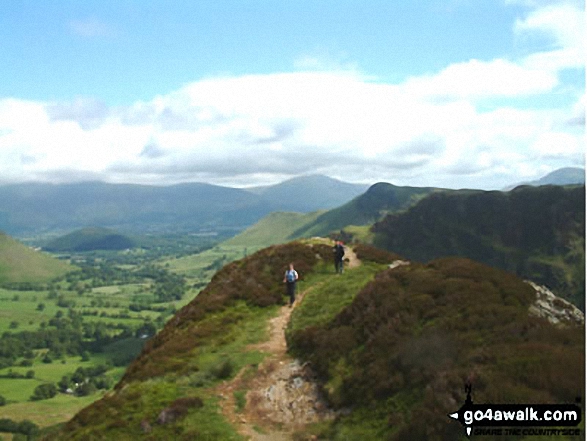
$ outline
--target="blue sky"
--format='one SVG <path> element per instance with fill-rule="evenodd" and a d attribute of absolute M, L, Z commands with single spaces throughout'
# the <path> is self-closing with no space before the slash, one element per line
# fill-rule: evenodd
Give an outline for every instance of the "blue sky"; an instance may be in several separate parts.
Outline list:
<path fill-rule="evenodd" d="M 584 165 L 585 3 L 573 0 L 551 1 L 532 0 L 320 1 L 219 0 L 213 1 L 4 1 L 0 3 L 0 174 L 3 183 L 33 180 L 57 182 L 93 179 L 152 184 L 198 181 L 240 186 L 267 184 L 300 174 L 321 173 L 348 181 L 371 183 L 385 181 L 403 185 L 494 188 L 537 177 L 559 167 Z"/>

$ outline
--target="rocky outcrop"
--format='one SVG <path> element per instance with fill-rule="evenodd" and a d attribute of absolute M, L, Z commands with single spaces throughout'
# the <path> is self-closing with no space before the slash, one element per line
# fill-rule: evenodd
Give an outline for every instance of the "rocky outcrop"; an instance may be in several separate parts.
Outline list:
<path fill-rule="evenodd" d="M 399 260 L 394 260 L 388 267 L 389 269 L 393 269 L 401 266 L 410 265 L 410 263 L 409 261 Z"/>
<path fill-rule="evenodd" d="M 553 294 L 549 289 L 544 286 L 540 286 L 530 281 L 526 281 L 536 290 L 536 301 L 530 306 L 529 311 L 531 315 L 545 318 L 553 324 L 577 324 L 584 325 L 585 321 L 584 314 L 575 306 L 569 302 Z"/>
<path fill-rule="evenodd" d="M 250 393 L 248 397 L 251 403 L 257 404 L 257 412 L 274 423 L 280 423 L 288 425 L 303 425 L 335 417 L 335 412 L 328 408 L 327 404 L 320 392 L 315 376 L 308 365 L 301 365 L 298 360 L 289 363 L 280 365 L 269 377 L 268 386 L 260 391 Z"/>

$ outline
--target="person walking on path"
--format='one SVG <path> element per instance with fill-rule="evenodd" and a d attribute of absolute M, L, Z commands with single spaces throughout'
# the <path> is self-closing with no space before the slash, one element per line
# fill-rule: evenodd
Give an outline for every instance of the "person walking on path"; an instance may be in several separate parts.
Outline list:
<path fill-rule="evenodd" d="M 345 254 L 344 247 L 341 241 L 336 241 L 333 250 L 335 270 L 336 273 L 338 273 L 342 274 L 344 265 L 343 261 L 344 255 Z"/>
<path fill-rule="evenodd" d="M 287 291 L 289 298 L 289 306 L 292 307 L 295 300 L 296 283 L 299 277 L 297 272 L 294 268 L 293 263 L 289 263 L 289 269 L 285 273 L 283 281 L 286 285 Z"/>

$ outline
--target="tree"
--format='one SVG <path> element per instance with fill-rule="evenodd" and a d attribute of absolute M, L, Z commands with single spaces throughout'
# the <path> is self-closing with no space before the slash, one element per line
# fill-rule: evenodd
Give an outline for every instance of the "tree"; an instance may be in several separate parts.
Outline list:
<path fill-rule="evenodd" d="M 31 401 L 35 401 L 47 399 L 54 397 L 57 393 L 57 388 L 55 384 L 51 383 L 45 383 L 47 384 L 42 384 L 36 387 L 33 394 L 30 398 Z"/>
<path fill-rule="evenodd" d="M 93 382 L 89 381 L 85 382 L 78 386 L 76 390 L 76 394 L 79 396 L 87 396 L 92 394 L 96 392 L 96 387 Z"/>

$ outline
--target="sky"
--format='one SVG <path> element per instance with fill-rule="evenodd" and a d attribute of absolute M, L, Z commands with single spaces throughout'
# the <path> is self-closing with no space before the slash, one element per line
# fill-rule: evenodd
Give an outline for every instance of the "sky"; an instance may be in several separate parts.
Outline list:
<path fill-rule="evenodd" d="M 0 5 L 0 184 L 34 181 L 58 183 L 88 181 L 158 185 L 198 182 L 237 187 L 273 184 L 298 175 L 323 174 L 345 181 L 370 184 L 382 181 L 399 185 L 494 189 L 538 178 L 560 167 L 585 167 L 585 3 L 577 0 L 236 0 L 85 0 L 1 0 Z"/>

